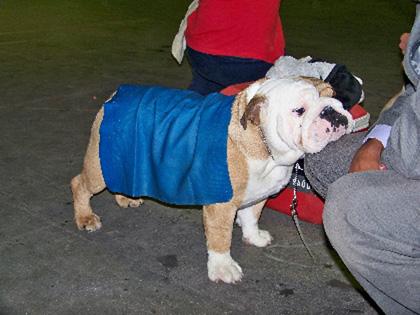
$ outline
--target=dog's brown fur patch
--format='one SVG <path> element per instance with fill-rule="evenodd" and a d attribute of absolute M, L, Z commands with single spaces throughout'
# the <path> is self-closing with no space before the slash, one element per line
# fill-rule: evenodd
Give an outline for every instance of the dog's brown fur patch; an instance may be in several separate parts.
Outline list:
<path fill-rule="evenodd" d="M 249 158 L 261 160 L 269 158 L 269 153 L 262 139 L 259 125 L 261 122 L 259 117 L 258 125 L 252 124 L 247 125 L 245 130 L 240 120 L 246 115 L 247 100 L 246 90 L 238 94 L 232 108 L 232 118 L 229 126 L 229 130 L 228 134 L 232 141 L 236 143 L 239 149 Z"/>
<path fill-rule="evenodd" d="M 228 132 L 227 154 L 229 174 L 233 191 L 233 198 L 227 203 L 214 204 L 203 207 L 203 217 L 208 249 L 220 253 L 230 251 L 233 225 L 236 212 L 243 200 L 247 186 L 248 180 L 248 171 L 247 158 L 257 159 L 260 160 L 269 158 L 269 154 L 262 140 L 259 128 L 260 120 L 256 126 L 254 123 L 248 125 L 246 129 L 242 126 L 241 119 L 246 115 L 247 99 L 246 90 L 238 94 L 232 107 L 232 116 Z M 263 207 L 260 204 L 255 211 L 256 218 L 258 218 Z M 255 102 L 265 101 L 264 97 L 255 96 Z"/>
<path fill-rule="evenodd" d="M 302 76 L 301 78 L 305 81 L 312 84 L 317 90 L 320 96 L 327 97 L 333 97 L 335 94 L 335 92 L 330 84 L 320 79 L 312 77 L 308 77 Z"/>
<path fill-rule="evenodd" d="M 246 106 L 245 111 L 240 120 L 240 122 L 242 126 L 246 131 L 248 123 L 246 122 L 250 121 L 253 125 L 258 126 L 259 126 L 261 121 L 260 118 L 260 113 L 261 107 L 267 100 L 266 96 L 260 95 L 255 95 Z"/>

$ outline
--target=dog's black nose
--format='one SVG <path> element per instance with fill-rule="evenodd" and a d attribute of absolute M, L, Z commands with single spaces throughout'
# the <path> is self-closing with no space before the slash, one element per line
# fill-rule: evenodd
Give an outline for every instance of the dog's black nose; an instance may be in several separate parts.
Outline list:
<path fill-rule="evenodd" d="M 348 121 L 347 117 L 334 110 L 331 106 L 326 106 L 322 111 L 320 114 L 320 118 L 326 120 L 331 123 L 331 127 L 336 128 L 338 128 L 341 124 L 341 126 L 345 126 L 346 129 L 348 125 Z"/>

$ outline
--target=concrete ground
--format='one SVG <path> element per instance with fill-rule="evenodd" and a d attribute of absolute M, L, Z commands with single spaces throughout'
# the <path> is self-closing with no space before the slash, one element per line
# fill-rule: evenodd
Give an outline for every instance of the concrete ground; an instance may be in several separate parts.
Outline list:
<path fill-rule="evenodd" d="M 267 249 L 259 249 L 242 244 L 239 228 L 234 229 L 232 253 L 245 272 L 244 280 L 237 285 L 215 284 L 207 280 L 206 251 L 200 210 L 169 207 L 149 200 L 139 209 L 119 209 L 107 191 L 93 198 L 93 205 L 103 220 L 103 228 L 95 233 L 79 232 L 73 222 L 72 198 L 69 188 L 69 180 L 80 171 L 92 121 L 100 105 L 120 83 L 153 83 L 176 87 L 186 87 L 190 79 L 188 63 L 177 65 L 170 55 L 170 43 L 189 1 L 53 0 L 2 0 L 0 4 L 0 245 L 0 314 L 322 314 L 374 314 L 378 312 L 354 282 L 326 242 L 321 226 L 302 222 L 302 229 L 311 249 L 316 253 L 320 263 L 313 264 L 302 245 L 290 217 L 268 209 L 263 212 L 261 226 L 273 234 L 276 241 Z M 366 98 L 365 106 L 375 118 L 387 98 L 397 92 L 401 85 L 400 55 L 397 47 L 399 35 L 410 27 L 414 14 L 414 4 L 409 1 L 380 0 L 376 1 L 352 0 L 345 1 L 323 0 L 285 1 L 281 10 L 287 41 L 287 53 L 297 57 L 310 55 L 345 64 L 365 81 Z"/>

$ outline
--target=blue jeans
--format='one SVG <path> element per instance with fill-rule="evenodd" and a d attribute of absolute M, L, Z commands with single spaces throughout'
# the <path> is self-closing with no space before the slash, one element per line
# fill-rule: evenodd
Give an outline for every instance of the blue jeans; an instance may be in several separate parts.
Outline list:
<path fill-rule="evenodd" d="M 257 80 L 263 77 L 273 64 L 265 62 L 260 60 L 245 58 L 225 56 L 219 56 L 202 53 L 187 47 L 186 51 L 192 71 L 192 81 L 188 89 L 195 91 L 203 95 L 206 95 L 213 92 L 217 92 L 233 84 Z"/>

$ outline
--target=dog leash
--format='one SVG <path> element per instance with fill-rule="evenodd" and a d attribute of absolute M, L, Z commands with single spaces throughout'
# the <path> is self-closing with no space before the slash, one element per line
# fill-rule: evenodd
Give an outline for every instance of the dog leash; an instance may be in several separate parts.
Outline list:
<path fill-rule="evenodd" d="M 298 167 L 298 162 L 296 162 L 295 165 L 295 175 L 292 181 L 293 185 L 293 197 L 290 206 L 291 216 L 296 227 L 298 232 L 298 234 L 305 248 L 312 259 L 314 263 L 317 263 L 317 260 L 315 256 L 310 249 L 305 240 L 299 223 L 297 211 L 297 183 Z"/>
<path fill-rule="evenodd" d="M 317 260 L 315 256 L 310 249 L 305 240 L 299 223 L 297 211 L 297 182 L 298 168 L 299 166 L 297 161 L 295 164 L 295 176 L 293 180 L 292 179 L 293 187 L 293 198 L 290 205 L 291 216 L 296 227 L 298 232 L 298 234 L 305 248 L 315 264 L 317 263 Z M 265 146 L 267 152 L 270 157 L 274 160 L 274 157 L 267 143 L 264 133 L 261 128 L 262 127 L 258 126 L 261 138 Z"/>

